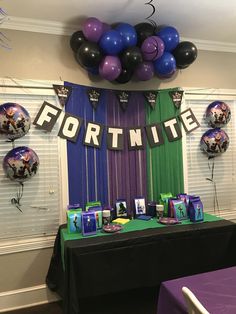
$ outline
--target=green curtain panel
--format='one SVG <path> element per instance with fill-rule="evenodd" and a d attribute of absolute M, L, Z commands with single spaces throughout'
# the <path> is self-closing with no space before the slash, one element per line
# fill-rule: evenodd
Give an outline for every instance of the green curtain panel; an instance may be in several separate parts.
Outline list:
<path fill-rule="evenodd" d="M 160 193 L 165 193 L 170 192 L 174 195 L 184 192 L 183 164 L 182 151 L 182 140 L 178 140 L 173 142 L 169 142 L 163 128 L 162 128 L 164 139 L 164 144 L 154 148 L 150 148 L 149 144 L 147 144 L 147 171 L 148 193 L 148 199 L 156 201 L 160 199 Z M 168 89 L 159 91 L 156 103 L 155 109 L 150 108 L 150 106 L 146 104 L 146 118 L 147 124 L 162 122 L 178 115 L 181 111 L 181 109 L 176 109 L 169 95 L 169 91 L 178 90 L 177 88 L 175 89 Z"/>

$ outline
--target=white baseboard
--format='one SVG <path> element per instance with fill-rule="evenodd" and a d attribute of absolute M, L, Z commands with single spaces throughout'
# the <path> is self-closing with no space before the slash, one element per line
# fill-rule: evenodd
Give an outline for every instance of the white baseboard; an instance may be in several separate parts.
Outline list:
<path fill-rule="evenodd" d="M 49 290 L 46 285 L 37 285 L 39 286 L 29 287 L 22 289 L 14 290 L 0 293 L 0 313 L 17 309 L 29 307 L 47 303 L 54 302 L 60 300 L 60 297 L 55 293 Z"/>

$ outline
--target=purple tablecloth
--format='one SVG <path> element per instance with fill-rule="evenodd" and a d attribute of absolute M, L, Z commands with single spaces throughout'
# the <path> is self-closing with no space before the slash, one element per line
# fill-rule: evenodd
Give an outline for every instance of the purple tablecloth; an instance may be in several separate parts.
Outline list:
<path fill-rule="evenodd" d="M 157 314 L 187 314 L 187 309 L 184 298 L 182 294 L 182 287 L 185 286 L 189 288 L 195 295 L 207 310 L 212 314 L 236 314 L 236 266 L 219 270 L 200 274 L 181 278 L 174 280 L 166 281 L 161 284 L 158 302 L 158 307 Z"/>

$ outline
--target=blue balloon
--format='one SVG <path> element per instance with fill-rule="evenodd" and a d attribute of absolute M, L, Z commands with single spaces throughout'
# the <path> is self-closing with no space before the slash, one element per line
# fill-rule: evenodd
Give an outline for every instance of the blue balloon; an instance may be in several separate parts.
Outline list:
<path fill-rule="evenodd" d="M 99 42 L 99 45 L 103 52 L 104 53 L 107 55 L 116 55 L 120 53 L 123 50 L 124 46 L 123 42 L 122 37 L 118 31 L 116 30 L 109 30 L 103 34 Z"/>
<path fill-rule="evenodd" d="M 122 37 L 123 42 L 124 46 L 124 48 L 133 47 L 131 46 L 136 46 L 137 42 L 137 34 L 135 28 L 131 25 L 127 23 L 120 23 L 115 29 L 117 30 Z"/>
<path fill-rule="evenodd" d="M 165 53 L 158 59 L 154 61 L 154 68 L 156 73 L 160 76 L 164 76 L 172 74 L 176 71 L 176 61 L 174 57 L 171 53 L 167 52 L 163 52 Z"/>
<path fill-rule="evenodd" d="M 166 26 L 168 27 L 163 27 L 156 35 L 162 39 L 165 45 L 165 51 L 166 51 L 170 52 L 176 48 L 179 43 L 179 34 L 175 27 L 170 26 Z"/>

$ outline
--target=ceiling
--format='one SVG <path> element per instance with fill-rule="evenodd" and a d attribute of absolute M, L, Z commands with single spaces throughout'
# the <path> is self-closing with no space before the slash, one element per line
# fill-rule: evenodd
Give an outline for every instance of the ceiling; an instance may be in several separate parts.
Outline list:
<path fill-rule="evenodd" d="M 171 25 L 176 27 L 182 37 L 192 39 L 215 42 L 236 46 L 236 0 L 216 0 L 212 1 L 200 0 L 195 1 L 191 0 L 121 0 L 117 1 L 107 0 L 39 0 L 1 0 L 0 5 L 7 13 L 9 17 L 6 24 L 8 25 L 15 20 L 20 21 L 35 20 L 35 24 L 42 23 L 58 23 L 67 27 L 72 27 L 77 30 L 81 29 L 81 25 L 86 18 L 93 16 L 109 24 L 120 22 L 125 22 L 134 25 L 138 23 L 147 21 L 147 17 L 153 13 L 151 18 L 159 25 L 166 24 Z M 151 4 L 156 8 L 154 13 Z M 12 28 L 6 26 L 4 28 Z"/>

